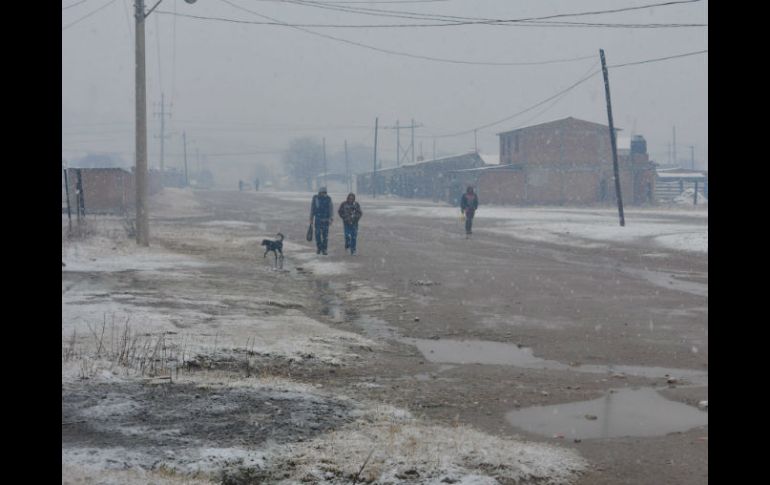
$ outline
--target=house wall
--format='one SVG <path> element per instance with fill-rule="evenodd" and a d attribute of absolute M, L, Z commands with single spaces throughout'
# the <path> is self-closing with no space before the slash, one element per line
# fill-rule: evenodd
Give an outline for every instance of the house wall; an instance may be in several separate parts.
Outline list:
<path fill-rule="evenodd" d="M 76 210 L 77 198 L 76 194 L 77 186 L 77 171 L 81 172 L 86 213 L 106 213 L 121 214 L 135 208 L 136 190 L 134 174 L 123 169 L 103 168 L 85 168 L 81 169 L 68 169 L 68 179 L 72 210 Z M 150 171 L 148 177 L 148 195 L 154 195 L 162 190 L 161 180 L 159 171 Z M 66 205 L 66 199 L 64 187 L 62 187 L 64 204 Z"/>
<path fill-rule="evenodd" d="M 500 135 L 502 164 L 522 164 L 538 166 L 557 167 L 600 165 L 612 160 L 611 145 L 607 128 L 591 123 L 572 119 L 561 122 L 535 126 Z"/>
<path fill-rule="evenodd" d="M 611 143 L 608 127 L 572 118 L 556 122 L 521 129 L 513 132 L 500 134 L 501 164 L 515 164 L 523 168 L 524 187 L 517 187 L 525 196 L 519 195 L 499 198 L 530 204 L 575 204 L 614 203 L 616 199 Z M 622 196 L 625 203 L 635 204 L 649 203 L 650 189 L 654 191 L 655 175 L 654 168 L 645 153 L 618 157 Z M 485 183 L 494 186 L 494 182 L 485 179 Z"/>

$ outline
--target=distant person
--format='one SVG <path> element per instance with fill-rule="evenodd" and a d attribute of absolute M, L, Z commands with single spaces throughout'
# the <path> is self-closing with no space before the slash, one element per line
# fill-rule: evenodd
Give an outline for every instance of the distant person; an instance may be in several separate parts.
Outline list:
<path fill-rule="evenodd" d="M 254 190 L 257 191 L 259 190 L 260 181 L 259 178 L 256 178 L 254 182 Z"/>
<path fill-rule="evenodd" d="M 338 213 L 344 224 L 345 249 L 350 251 L 351 255 L 355 255 L 356 251 L 356 247 L 358 227 L 358 223 L 363 214 L 359 203 L 355 201 L 355 194 L 349 193 L 346 200 L 339 206 Z"/>
<path fill-rule="evenodd" d="M 311 203 L 310 216 L 310 224 L 315 224 L 315 236 L 317 248 L 317 254 L 327 255 L 328 241 L 328 233 L 329 227 L 333 221 L 333 204 L 331 198 L 327 195 L 327 191 L 326 187 L 320 187 L 318 194 L 314 195 Z"/>
<path fill-rule="evenodd" d="M 240 179 L 238 183 L 239 191 L 243 191 L 243 181 L 241 180 Z"/>
<path fill-rule="evenodd" d="M 461 214 L 464 214 L 465 218 L 465 222 L 466 238 L 470 238 L 472 234 L 472 224 L 473 218 L 478 207 L 478 198 L 472 186 L 468 186 L 465 194 L 461 198 L 460 206 Z"/>

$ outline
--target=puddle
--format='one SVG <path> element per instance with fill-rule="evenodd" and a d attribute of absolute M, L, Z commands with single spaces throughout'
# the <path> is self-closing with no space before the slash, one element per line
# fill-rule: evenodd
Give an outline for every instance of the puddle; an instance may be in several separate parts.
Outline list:
<path fill-rule="evenodd" d="M 708 372 L 689 369 L 672 369 L 660 367 L 631 366 L 627 365 L 584 365 L 572 366 L 555 361 L 544 359 L 534 356 L 533 349 L 512 344 L 486 341 L 467 341 L 420 339 L 408 338 L 401 341 L 416 346 L 428 361 L 435 363 L 464 364 L 507 365 L 521 368 L 557 370 L 598 374 L 619 374 L 651 378 L 665 378 L 671 376 L 701 385 L 708 385 Z"/>
<path fill-rule="evenodd" d="M 659 436 L 674 432 L 681 432 L 708 424 L 708 413 L 691 406 L 666 399 L 652 388 L 617 390 L 595 400 L 514 410 L 506 414 L 506 421 L 513 426 L 532 433 L 552 437 L 562 436 L 567 439 L 591 439 L 630 436 Z"/>

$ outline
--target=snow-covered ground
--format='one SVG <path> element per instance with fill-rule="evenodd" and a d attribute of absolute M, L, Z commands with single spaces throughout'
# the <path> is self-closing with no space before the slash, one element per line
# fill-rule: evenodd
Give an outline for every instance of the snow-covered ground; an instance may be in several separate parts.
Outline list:
<path fill-rule="evenodd" d="M 413 417 L 403 410 L 329 394 L 312 382 L 296 382 L 270 376 L 268 365 L 251 377 L 222 370 L 178 372 L 186 363 L 212 361 L 227 362 L 258 357 L 260 366 L 274 358 L 307 366 L 352 366 L 385 343 L 311 318 L 306 312 L 307 297 L 293 272 L 272 271 L 267 263 L 253 268 L 257 275 L 241 276 L 245 271 L 224 257 L 210 259 L 206 254 L 237 256 L 258 246 L 258 236 L 247 237 L 260 225 L 228 220 L 182 223 L 177 220 L 203 214 L 191 191 L 169 190 L 154 202 L 167 222 L 153 224 L 153 236 L 170 244 L 141 247 L 126 235 L 121 218 L 91 216 L 88 237 L 62 239 L 62 357 L 63 414 L 62 483 L 208 483 L 221 480 L 221 472 L 230 469 L 258 471 L 269 482 L 297 483 L 301 481 L 346 483 L 361 469 L 361 479 L 398 482 L 483 484 L 527 480 L 545 484 L 570 483 L 587 465 L 576 452 L 561 447 L 499 438 L 462 426 L 437 426 Z M 329 420 L 311 439 L 279 443 L 270 439 L 250 446 L 248 437 L 234 444 L 238 432 L 221 432 L 221 412 L 247 420 L 243 424 L 253 430 L 295 426 L 303 412 L 316 412 L 322 402 L 332 413 L 316 417 Z M 355 263 L 318 261 L 307 247 L 287 242 L 298 267 L 321 276 L 345 274 L 356 267 Z M 342 295 L 359 303 L 389 297 L 386 291 L 355 280 Z M 250 398 L 263 409 L 279 409 L 264 403 L 276 398 L 299 411 L 266 417 L 249 406 Z M 186 389 L 203 389 L 195 420 L 189 418 L 190 405 L 197 400 Z M 158 415 L 163 410 L 161 424 L 147 423 L 145 417 Z M 153 385 L 169 386 L 157 396 L 151 391 Z M 100 430 L 99 440 L 92 441 L 91 428 Z M 168 247 L 193 247 L 192 251 L 178 252 Z"/>
<path fill-rule="evenodd" d="M 480 234 L 487 231 L 525 240 L 580 247 L 603 247 L 618 243 L 636 243 L 651 244 L 661 249 L 708 254 L 708 206 L 691 207 L 686 205 L 654 208 L 624 208 L 625 226 L 620 227 L 617 209 L 592 207 L 580 208 L 528 207 L 480 205 L 474 223 L 474 231 Z M 358 199 L 365 213 L 396 217 L 415 217 L 453 221 L 460 225 L 458 209 L 447 204 L 387 197 L 373 199 L 366 196 Z M 307 201 L 308 206 L 313 194 L 306 192 L 264 192 L 270 196 L 289 201 Z M 334 193 L 330 194 L 335 203 L 344 200 L 345 194 Z"/>

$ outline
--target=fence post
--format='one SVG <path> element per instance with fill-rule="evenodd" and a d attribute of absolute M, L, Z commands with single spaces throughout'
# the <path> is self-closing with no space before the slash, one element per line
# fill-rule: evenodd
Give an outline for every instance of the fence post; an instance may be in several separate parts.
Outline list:
<path fill-rule="evenodd" d="M 77 191 L 78 199 L 77 197 L 78 209 L 78 221 L 81 216 L 85 219 L 85 208 L 84 195 L 82 181 L 82 172 L 81 168 L 76 170 L 77 180 Z"/>
<path fill-rule="evenodd" d="M 67 203 L 68 225 L 68 231 L 71 232 L 72 228 L 71 214 L 70 199 L 69 189 L 68 174 L 68 169 L 63 169 L 64 178 L 65 182 L 65 194 Z"/>

